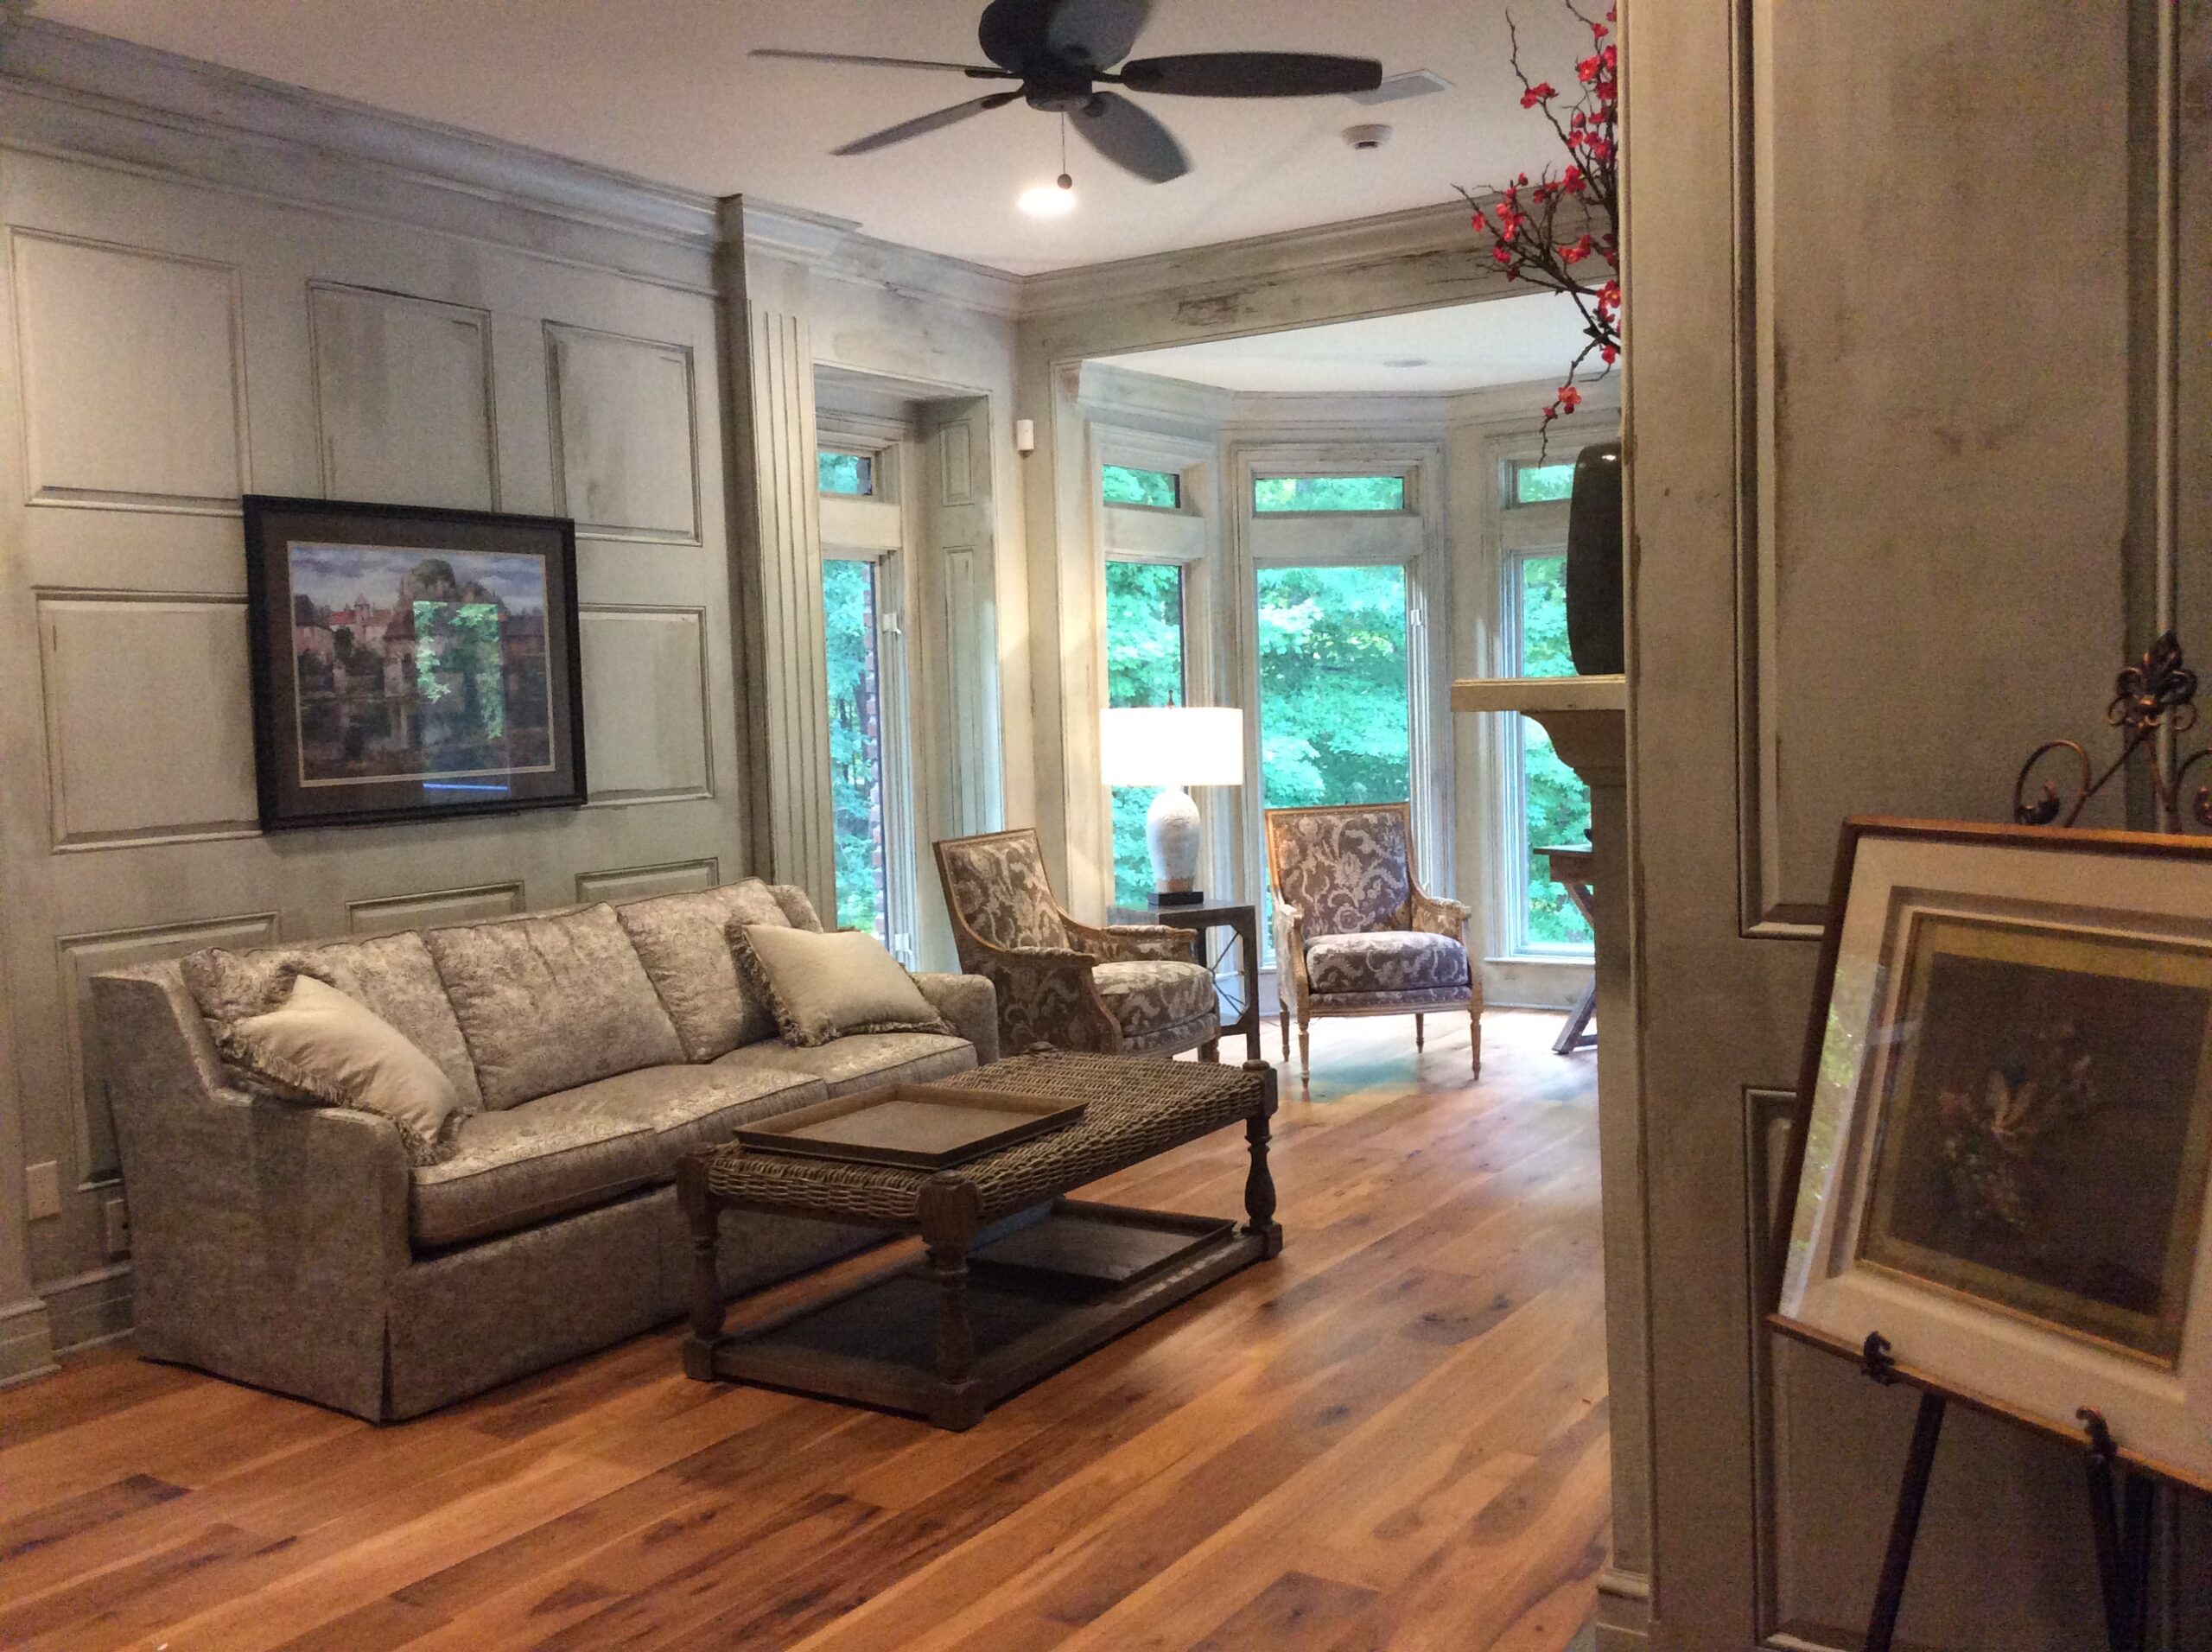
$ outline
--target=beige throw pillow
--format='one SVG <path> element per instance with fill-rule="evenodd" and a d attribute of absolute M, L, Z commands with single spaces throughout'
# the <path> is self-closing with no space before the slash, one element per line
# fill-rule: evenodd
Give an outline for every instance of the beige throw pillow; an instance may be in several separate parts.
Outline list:
<path fill-rule="evenodd" d="M 435 1063 L 374 1012 L 312 975 L 298 974 L 283 1001 L 270 1010 L 227 1024 L 221 1035 L 224 1058 L 282 1095 L 317 1104 L 367 1110 L 393 1121 L 413 1164 L 435 1165 L 450 1153 L 452 1128 L 461 1104 L 454 1085 Z"/>
<path fill-rule="evenodd" d="M 907 972 L 872 934 L 850 930 L 825 933 L 785 926 L 749 924 L 733 918 L 726 932 L 739 969 L 771 1008 L 785 1040 L 798 1046 L 815 1046 L 849 1034 L 895 1032 L 951 1032 Z"/>

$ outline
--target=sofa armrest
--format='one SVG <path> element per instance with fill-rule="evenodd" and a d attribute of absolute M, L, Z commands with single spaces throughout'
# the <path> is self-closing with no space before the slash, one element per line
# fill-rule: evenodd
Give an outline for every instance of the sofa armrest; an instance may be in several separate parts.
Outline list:
<path fill-rule="evenodd" d="M 1273 920 L 1277 970 L 1278 1002 L 1295 1015 L 1311 996 L 1306 975 L 1302 911 L 1281 899 L 1278 893 L 1273 904 Z"/>
<path fill-rule="evenodd" d="M 957 1034 L 975 1046 L 979 1066 L 996 1060 L 1000 1054 L 997 994 L 991 981 L 981 975 L 918 972 L 913 978 L 923 994 Z"/>
<path fill-rule="evenodd" d="M 1063 915 L 1063 923 L 1076 949 L 1100 962 L 1151 961 L 1195 962 L 1197 937 L 1193 931 L 1161 924 L 1096 926 L 1084 924 Z"/>
<path fill-rule="evenodd" d="M 221 1084 L 197 1009 L 171 966 L 154 965 L 99 976 L 92 982 L 99 1041 L 131 1214 L 137 1334 L 140 1351 L 320 1401 L 365 1417 L 383 1415 L 386 1285 L 408 1263 L 410 1168 L 397 1128 L 388 1119 L 346 1109 L 317 1109 L 249 1096 Z"/>

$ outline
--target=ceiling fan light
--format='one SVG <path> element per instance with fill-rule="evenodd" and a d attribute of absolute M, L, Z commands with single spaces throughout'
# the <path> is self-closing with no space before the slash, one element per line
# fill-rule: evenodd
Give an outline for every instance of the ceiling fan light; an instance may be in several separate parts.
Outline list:
<path fill-rule="evenodd" d="M 1038 185 L 1024 190 L 1018 198 L 1017 204 L 1025 213 L 1039 218 L 1063 216 L 1072 212 L 1076 205 L 1076 197 L 1071 183 L 1055 183 Z"/>

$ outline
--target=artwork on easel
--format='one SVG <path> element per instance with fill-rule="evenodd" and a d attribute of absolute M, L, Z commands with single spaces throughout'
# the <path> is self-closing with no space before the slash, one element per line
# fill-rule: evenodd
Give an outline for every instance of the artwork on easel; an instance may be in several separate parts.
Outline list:
<path fill-rule="evenodd" d="M 2063 1433 L 2078 1433 L 2077 1410 L 2094 1405 L 2121 1439 L 2212 1485 L 2212 1431 L 2187 1396 L 2212 1404 L 2212 1282 L 2204 1216 L 2212 1150 L 2212 843 L 2174 837 L 1859 820 L 1847 829 L 1839 886 L 1844 893 L 1811 1087 L 1778 1311 L 1786 1321 L 1853 1351 L 1878 1331 L 1901 1361 Z"/>
<path fill-rule="evenodd" d="M 2101 791 L 2141 757 L 2159 823 L 2212 828 L 2212 747 L 2177 758 L 2171 738 L 2194 727 L 2196 679 L 2171 633 L 2120 675 L 2106 715 L 2123 740 L 2120 758 L 2101 771 L 2077 742 L 2048 741 L 2018 771 L 2011 826 L 1857 818 L 1845 823 L 1801 1084 L 1777 1252 L 1784 1258 L 1770 1325 L 1786 1335 L 1856 1360 L 1870 1379 L 1917 1388 L 1921 1401 L 1864 1646 L 1889 1652 L 1947 1404 L 1955 1399 L 2082 1447 L 2109 1646 L 2139 1652 L 2146 1636 L 2157 1480 L 2212 1491 L 2212 837 L 2072 829 Z M 2047 777 L 2068 770 L 2071 797 Z"/>

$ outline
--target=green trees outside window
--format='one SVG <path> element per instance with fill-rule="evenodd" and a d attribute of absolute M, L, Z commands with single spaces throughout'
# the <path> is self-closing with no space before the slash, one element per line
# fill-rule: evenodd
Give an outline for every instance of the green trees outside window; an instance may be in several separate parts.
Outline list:
<path fill-rule="evenodd" d="M 870 497 L 874 492 L 873 459 L 868 455 L 823 449 L 817 452 L 817 484 L 820 492 L 843 496 Z"/>
<path fill-rule="evenodd" d="M 1399 512 L 1406 510 L 1406 483 L 1403 475 L 1357 476 L 1316 476 L 1261 477 L 1254 484 L 1254 509 L 1256 513 L 1332 511 Z"/>
<path fill-rule="evenodd" d="M 1183 569 L 1176 565 L 1110 561 L 1106 566 L 1108 702 L 1112 707 L 1156 707 L 1185 703 Z M 1124 905 L 1143 905 L 1155 887 L 1143 826 L 1154 794 L 1149 787 L 1112 788 L 1116 901 Z"/>
<path fill-rule="evenodd" d="M 1575 467 L 1573 462 L 1541 464 L 1516 461 L 1511 471 L 1512 486 L 1508 505 L 1516 506 L 1567 501 L 1571 499 Z"/>
<path fill-rule="evenodd" d="M 1551 874 L 1542 848 L 1587 843 L 1590 836 L 1590 801 L 1587 788 L 1556 754 L 1542 726 L 1532 719 L 1522 719 L 1522 790 L 1528 855 L 1526 940 L 1537 947 L 1587 947 L 1592 944 L 1588 926 Z M 1564 555 L 1524 556 L 1516 561 L 1519 631 L 1518 676 L 1554 677 L 1574 675 L 1567 638 Z"/>
<path fill-rule="evenodd" d="M 1104 504 L 1129 505 L 1173 510 L 1180 508 L 1180 476 L 1175 473 L 1110 464 L 1102 467 L 1102 495 Z"/>
<path fill-rule="evenodd" d="M 1408 799 L 1411 792 L 1408 709 L 1407 571 L 1402 566 L 1267 566 L 1257 572 L 1257 637 L 1260 671 L 1260 736 L 1264 803 L 1268 808 Z"/>
<path fill-rule="evenodd" d="M 830 718 L 830 767 L 835 843 L 836 921 L 839 925 L 869 931 L 886 941 L 887 889 L 884 855 L 884 766 L 880 717 L 880 677 L 876 618 L 875 566 L 864 561 L 830 560 L 823 563 L 825 649 Z"/>

